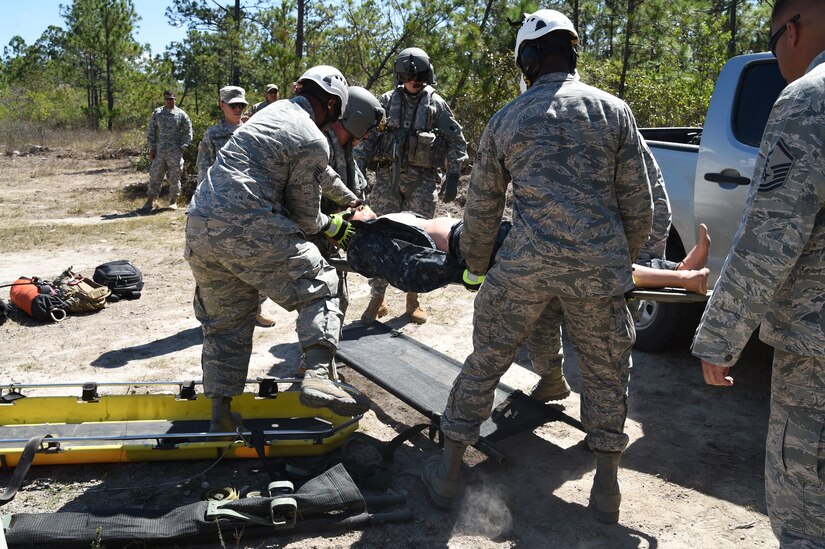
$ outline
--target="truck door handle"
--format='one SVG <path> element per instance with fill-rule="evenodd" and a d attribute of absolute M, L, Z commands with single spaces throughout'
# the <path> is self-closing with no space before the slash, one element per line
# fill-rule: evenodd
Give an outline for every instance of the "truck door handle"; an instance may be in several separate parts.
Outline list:
<path fill-rule="evenodd" d="M 727 183 L 737 185 L 749 185 L 751 181 L 748 178 L 737 175 L 728 175 L 721 173 L 707 173 L 703 176 L 705 180 L 717 183 Z"/>

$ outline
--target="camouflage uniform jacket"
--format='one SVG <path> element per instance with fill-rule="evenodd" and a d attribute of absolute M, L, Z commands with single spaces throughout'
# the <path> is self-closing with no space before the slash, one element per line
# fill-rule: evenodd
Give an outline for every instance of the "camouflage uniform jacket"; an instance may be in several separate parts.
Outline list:
<path fill-rule="evenodd" d="M 158 107 L 153 111 L 147 129 L 147 139 L 150 150 L 165 151 L 176 148 L 182 149 L 189 145 L 192 139 L 192 127 L 190 119 L 183 110 L 176 106 L 170 110 L 163 107 Z"/>
<path fill-rule="evenodd" d="M 241 127 L 241 124 L 235 125 L 231 125 L 224 120 L 222 120 L 217 124 L 207 129 L 198 148 L 197 164 L 198 170 L 198 184 L 204 179 L 209 168 L 214 163 L 217 156 L 217 152 L 222 148 L 237 129 Z"/>
<path fill-rule="evenodd" d="M 307 99 L 300 96 L 289 100 L 280 101 L 259 113 L 234 133 L 227 143 L 218 153 L 216 162 L 208 171 L 206 177 L 198 186 L 187 210 L 188 215 L 220 220 L 237 226 L 254 225 L 270 235 L 296 233 L 315 234 L 328 224 L 330 218 L 319 211 L 321 194 L 320 181 L 328 166 L 329 150 L 326 138 L 314 123 L 311 106 Z"/>
<path fill-rule="evenodd" d="M 481 274 L 486 272 L 504 208 L 508 184 L 513 183 L 513 227 L 498 254 L 496 268 L 506 267 L 508 272 L 545 272 L 546 288 L 571 296 L 583 298 L 620 295 L 632 288 L 631 265 L 651 232 L 652 220 L 652 198 L 642 151 L 641 138 L 630 108 L 618 98 L 580 82 L 575 76 L 564 73 L 552 73 L 540 77 L 531 88 L 497 112 L 489 122 L 482 136 L 467 194 L 461 252 L 471 272 Z"/>
<path fill-rule="evenodd" d="M 672 213 L 662 174 L 660 168 L 643 138 L 641 142 L 648 178 L 650 183 L 653 200 L 653 223 L 651 232 L 640 253 L 638 260 L 644 262 L 657 258 L 665 258 L 666 246 L 672 219 Z"/>
<path fill-rule="evenodd" d="M 459 174 L 463 163 L 468 159 L 466 142 L 460 126 L 447 103 L 431 86 L 425 86 L 422 91 L 414 95 L 407 93 L 401 85 L 383 95 L 378 99 L 386 113 L 387 123 L 383 132 L 375 128 L 354 150 L 355 159 L 362 172 L 372 161 L 387 162 L 400 156 L 402 165 L 406 162 L 407 148 L 410 134 L 419 131 L 427 131 L 435 133 L 446 144 L 446 154 L 445 158 L 446 172 L 450 174 Z"/>
<path fill-rule="evenodd" d="M 825 69 L 825 51 L 809 65 L 805 75 L 787 86 L 774 105 L 764 132 L 743 219 L 705 312 L 693 345 L 693 355 L 720 366 L 730 366 L 736 361 L 753 331 L 761 322 L 760 339 L 771 346 L 799 355 L 824 357 L 825 353 L 825 218 Z"/>
<path fill-rule="evenodd" d="M 266 107 L 274 103 L 275 102 L 269 102 L 265 100 L 252 105 L 249 109 L 246 114 L 249 118 L 250 117 L 259 112 Z"/>

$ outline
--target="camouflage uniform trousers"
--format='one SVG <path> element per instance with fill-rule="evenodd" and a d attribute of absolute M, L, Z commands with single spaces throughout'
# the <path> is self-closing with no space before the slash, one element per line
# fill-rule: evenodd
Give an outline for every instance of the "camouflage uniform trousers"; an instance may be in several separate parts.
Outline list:
<path fill-rule="evenodd" d="M 315 344 L 337 349 L 343 316 L 335 296 L 338 280 L 335 269 L 325 262 L 317 248 L 298 234 L 269 235 L 249 226 L 241 227 L 215 223 L 192 217 L 187 221 L 185 254 L 196 282 L 194 309 L 203 331 L 202 365 L 204 373 L 204 391 L 207 396 L 233 396 L 242 393 L 252 349 L 252 339 L 260 291 L 286 310 L 298 310 L 296 330 L 302 350 Z"/>
<path fill-rule="evenodd" d="M 342 325 L 349 303 L 349 298 L 347 280 L 347 271 L 335 271 L 338 278 L 337 290 L 335 294 L 339 302 L 339 307 L 342 317 Z M 340 258 L 340 254 L 337 248 L 331 244 L 329 239 L 322 234 L 308 236 L 308 241 L 315 244 L 324 259 L 336 258 Z"/>
<path fill-rule="evenodd" d="M 376 182 L 369 196 L 370 207 L 378 215 L 408 211 L 414 212 L 430 220 L 434 217 L 437 203 L 438 189 L 441 179 L 439 171 L 433 168 L 420 168 L 409 166 L 404 167 L 399 175 L 397 184 L 393 182 L 393 168 L 392 163 L 380 165 L 376 170 Z M 388 284 L 385 280 L 378 278 L 373 278 L 368 281 L 371 288 L 371 297 L 381 297 L 385 295 Z"/>
<path fill-rule="evenodd" d="M 561 328 L 564 316 L 559 300 L 552 300 L 541 313 L 526 341 L 528 353 L 534 372 L 540 376 L 547 376 L 555 369 L 563 366 L 563 359 L 561 337 Z"/>
<path fill-rule="evenodd" d="M 157 153 L 150 166 L 150 175 L 147 194 L 149 198 L 157 198 L 161 190 L 164 174 L 167 178 L 170 186 L 169 194 L 170 200 L 175 199 L 180 195 L 181 189 L 181 177 L 183 166 L 182 150 L 176 147 L 172 147 L 168 149 L 157 149 Z"/>
<path fill-rule="evenodd" d="M 775 348 L 773 365 L 771 409 L 766 447 L 765 481 L 767 508 L 772 527 L 783 548 L 825 548 L 825 468 L 822 464 L 825 460 L 825 408 L 822 397 L 825 384 L 825 358 L 797 355 Z"/>
<path fill-rule="evenodd" d="M 581 418 L 587 434 L 587 443 L 591 449 L 614 452 L 623 451 L 629 440 L 623 432 L 627 411 L 626 397 L 631 363 L 631 348 L 635 340 L 634 326 L 623 296 L 598 298 L 576 298 L 528 289 L 523 280 L 509 280 L 508 275 L 493 267 L 475 298 L 473 349 L 453 385 L 440 426 L 444 435 L 455 441 L 472 444 L 478 440 L 480 425 L 490 417 L 496 387 L 501 377 L 513 362 L 517 351 L 539 319 L 552 322 L 552 316 L 563 313 L 571 342 L 579 362 L 583 385 L 581 400 Z"/>

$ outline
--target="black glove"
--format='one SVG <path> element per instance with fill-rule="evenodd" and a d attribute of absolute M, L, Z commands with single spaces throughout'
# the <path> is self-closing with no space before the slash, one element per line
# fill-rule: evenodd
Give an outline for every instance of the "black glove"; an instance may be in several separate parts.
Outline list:
<path fill-rule="evenodd" d="M 326 227 L 323 229 L 323 233 L 334 240 L 341 249 L 346 250 L 349 244 L 350 239 L 355 232 L 355 228 L 350 223 L 344 219 L 342 213 L 330 215 L 330 220 Z"/>
<path fill-rule="evenodd" d="M 448 203 L 452 201 L 456 198 L 458 187 L 459 178 L 459 174 L 447 174 L 445 181 L 442 188 L 443 194 L 443 202 Z"/>
<path fill-rule="evenodd" d="M 469 270 L 465 269 L 462 276 L 462 284 L 470 291 L 474 292 L 478 290 L 485 279 L 485 275 L 476 275 L 469 272 Z"/>

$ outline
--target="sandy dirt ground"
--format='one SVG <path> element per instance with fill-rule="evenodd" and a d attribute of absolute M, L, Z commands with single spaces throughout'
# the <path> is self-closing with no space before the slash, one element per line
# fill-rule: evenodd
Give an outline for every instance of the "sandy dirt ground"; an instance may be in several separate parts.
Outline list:
<path fill-rule="evenodd" d="M 506 458 L 500 464 L 472 448 L 465 457 L 463 498 L 452 512 L 433 509 L 418 476 L 425 460 L 439 451 L 424 434 L 400 447 L 388 467 L 392 474 L 390 492 L 405 494 L 414 522 L 349 532 L 218 539 L 192 547 L 392 547 L 733 548 L 777 547 L 765 513 L 763 471 L 770 379 L 770 349 L 753 341 L 734 372 L 738 386 L 729 390 L 706 387 L 697 362 L 685 347 L 658 354 L 634 352 L 626 430 L 631 438 L 620 468 L 623 496 L 620 524 L 609 526 L 596 522 L 587 507 L 595 460 L 582 443 L 584 433 L 556 421 L 498 443 Z M 128 211 L 142 203 L 140 194 L 124 192 L 145 183 L 148 175 L 130 170 L 130 158 L 99 160 L 51 152 L 0 159 L 0 231 L 7 236 L 0 254 L 0 283 L 9 284 L 19 276 L 55 277 L 67 266 L 90 276 L 98 263 L 128 258 L 143 271 L 146 285 L 141 300 L 117 302 L 94 314 L 73 316 L 58 324 L 40 324 L 13 310 L 0 330 L 0 388 L 12 383 L 98 382 L 199 379 L 202 337 L 192 310 L 193 279 L 182 256 L 184 217 L 182 209 L 137 218 Z M 122 506 L 164 509 L 197 501 L 203 488 L 231 485 L 241 489 L 260 489 L 268 480 L 258 460 L 230 460 L 32 467 L 18 497 L 2 508 L 2 514 L 108 510 Z M 388 326 L 462 362 L 471 349 L 472 294 L 452 286 L 421 297 L 431 319 L 421 327 L 404 321 L 404 294 L 391 290 Z M 293 314 L 266 302 L 265 311 L 278 318 L 275 328 L 256 328 L 249 376 L 292 376 L 299 357 Z M 425 421 L 423 416 L 349 368 L 342 369 L 346 379 L 372 399 L 372 410 L 360 421 L 360 431 L 387 441 L 406 427 Z M 575 355 L 566 354 L 565 368 L 574 392 L 560 404 L 568 415 L 578 419 L 580 383 Z M 523 352 L 504 380 L 512 387 L 528 391 L 536 379 Z M 351 307 L 348 322 L 357 322 L 369 296 L 365 279 L 350 274 Z M 6 485 L 11 473 L 1 471 L 0 483 Z M 0 297 L 7 300 L 9 288 L 1 288 Z"/>

